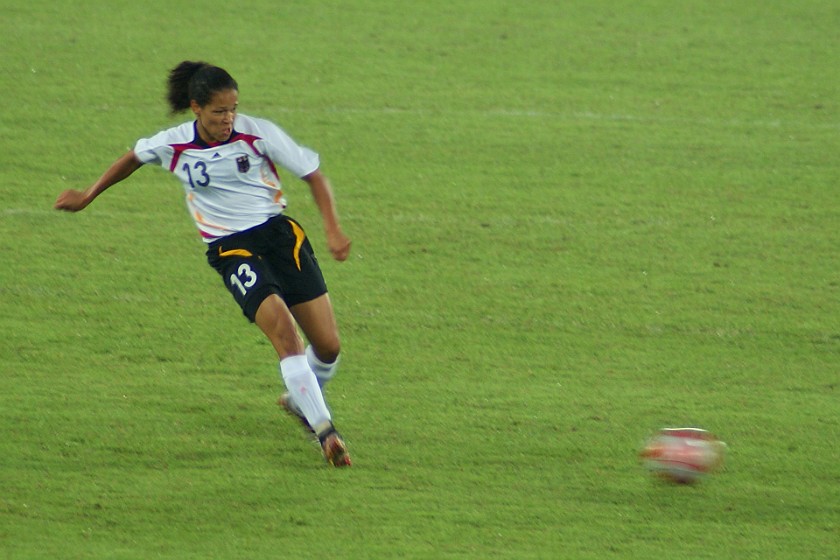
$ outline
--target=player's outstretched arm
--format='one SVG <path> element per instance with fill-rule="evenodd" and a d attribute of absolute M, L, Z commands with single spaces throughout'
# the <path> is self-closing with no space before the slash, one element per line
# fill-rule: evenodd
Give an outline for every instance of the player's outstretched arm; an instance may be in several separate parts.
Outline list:
<path fill-rule="evenodd" d="M 311 193 L 319 210 L 323 220 L 329 249 L 334 259 L 341 261 L 347 260 L 350 252 L 351 240 L 342 232 L 331 187 L 328 180 L 320 171 L 320 169 L 302 178 L 309 184 Z"/>
<path fill-rule="evenodd" d="M 59 195 L 54 205 L 55 209 L 75 212 L 83 210 L 98 196 L 108 188 L 126 178 L 143 165 L 132 150 L 114 162 L 94 184 L 86 190 L 82 191 L 72 189 L 66 190 Z"/>

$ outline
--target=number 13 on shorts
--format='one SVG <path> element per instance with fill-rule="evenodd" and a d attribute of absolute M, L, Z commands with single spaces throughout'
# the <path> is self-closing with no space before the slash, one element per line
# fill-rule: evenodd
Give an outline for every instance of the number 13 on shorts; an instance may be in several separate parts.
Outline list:
<path fill-rule="evenodd" d="M 246 295 L 248 289 L 254 286 L 257 281 L 257 275 L 248 263 L 241 263 L 238 268 L 235 274 L 230 275 L 229 280 L 231 287 L 238 289 L 242 296 Z"/>

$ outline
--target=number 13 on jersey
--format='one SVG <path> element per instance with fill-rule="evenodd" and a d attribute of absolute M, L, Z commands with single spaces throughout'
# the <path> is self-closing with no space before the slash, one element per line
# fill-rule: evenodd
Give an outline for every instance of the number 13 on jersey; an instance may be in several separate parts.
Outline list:
<path fill-rule="evenodd" d="M 210 183 L 210 178 L 207 172 L 207 166 L 203 161 L 199 161 L 194 164 L 193 169 L 195 172 L 195 178 L 188 162 L 183 164 L 182 169 L 186 174 L 190 185 L 193 190 L 197 187 L 207 187 Z"/>

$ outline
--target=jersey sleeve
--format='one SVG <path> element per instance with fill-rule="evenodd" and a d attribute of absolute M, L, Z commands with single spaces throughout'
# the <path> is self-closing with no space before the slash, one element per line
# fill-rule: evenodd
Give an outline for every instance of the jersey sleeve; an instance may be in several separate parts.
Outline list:
<path fill-rule="evenodd" d="M 320 165 L 320 159 L 318 154 L 309 148 L 297 144 L 287 133 L 274 123 L 263 119 L 251 118 L 245 118 L 258 129 L 254 131 L 262 138 L 265 154 L 273 161 L 297 176 L 301 178 L 317 170 Z"/>
<path fill-rule="evenodd" d="M 139 160 L 145 164 L 154 164 L 161 165 L 166 155 L 165 151 L 168 147 L 166 130 L 151 137 L 138 140 L 134 147 L 135 154 Z"/>
<path fill-rule="evenodd" d="M 172 146 L 192 142 L 194 135 L 194 124 L 190 121 L 177 126 L 157 133 L 151 137 L 138 140 L 134 147 L 135 154 L 139 160 L 145 164 L 156 164 L 164 167 L 168 167 L 171 161 L 175 151 Z"/>

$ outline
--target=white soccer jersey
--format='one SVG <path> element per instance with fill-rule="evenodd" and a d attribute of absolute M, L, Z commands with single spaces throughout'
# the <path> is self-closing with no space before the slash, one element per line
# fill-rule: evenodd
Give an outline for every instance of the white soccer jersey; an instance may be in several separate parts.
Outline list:
<path fill-rule="evenodd" d="M 232 136 L 226 143 L 209 145 L 199 138 L 194 122 L 184 123 L 137 142 L 134 151 L 139 160 L 145 164 L 155 163 L 175 174 L 184 185 L 187 205 L 203 239 L 207 242 L 259 225 L 282 212 L 287 205 L 275 163 L 301 178 L 317 170 L 319 166 L 319 155 L 308 148 L 300 146 L 276 125 L 269 121 L 238 114 L 235 119 Z"/>

